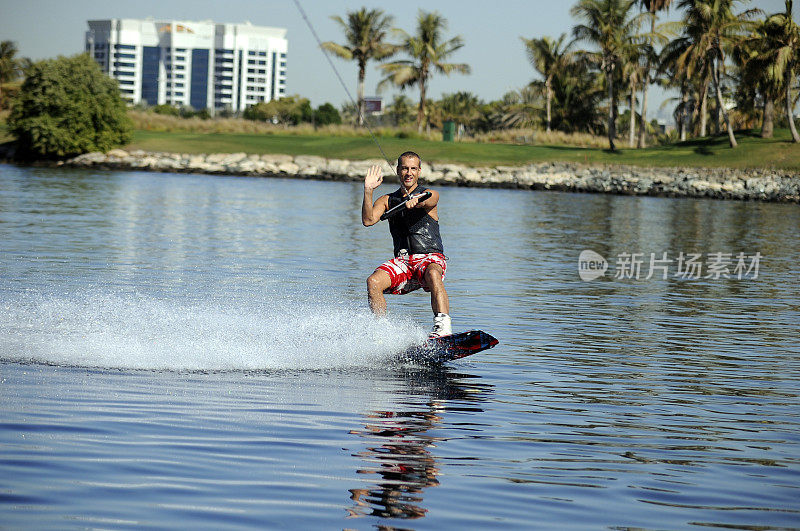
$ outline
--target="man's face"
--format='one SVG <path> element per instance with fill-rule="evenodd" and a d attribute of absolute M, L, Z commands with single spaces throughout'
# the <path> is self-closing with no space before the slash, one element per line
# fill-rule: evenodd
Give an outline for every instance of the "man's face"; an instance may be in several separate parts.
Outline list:
<path fill-rule="evenodd" d="M 409 190 L 415 187 L 421 171 L 419 158 L 408 156 L 402 158 L 398 166 L 397 171 L 398 176 L 403 187 L 407 190 Z"/>

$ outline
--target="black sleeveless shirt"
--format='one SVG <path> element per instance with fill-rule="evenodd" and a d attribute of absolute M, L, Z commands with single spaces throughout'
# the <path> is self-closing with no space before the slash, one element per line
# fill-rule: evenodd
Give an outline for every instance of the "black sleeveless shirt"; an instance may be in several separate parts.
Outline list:
<path fill-rule="evenodd" d="M 438 221 L 432 218 L 423 208 L 406 209 L 389 219 L 389 226 L 394 246 L 394 255 L 398 256 L 403 249 L 407 250 L 408 254 L 443 253 L 443 245 L 440 234 Z M 405 201 L 402 188 L 388 195 L 388 207 L 389 209 Z M 428 189 L 419 185 L 412 193 L 420 193 Z"/>

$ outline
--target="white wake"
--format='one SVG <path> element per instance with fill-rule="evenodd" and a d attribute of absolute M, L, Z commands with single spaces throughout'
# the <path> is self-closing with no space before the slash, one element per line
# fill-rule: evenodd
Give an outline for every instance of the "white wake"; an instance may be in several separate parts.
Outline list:
<path fill-rule="evenodd" d="M 354 303 L 287 300 L 282 297 L 257 303 L 236 301 L 188 302 L 137 294 L 90 293 L 79 295 L 34 295 L 16 296 L 0 305 L 7 317 L 0 326 L 0 359 L 74 366 L 163 370 L 210 370 L 313 369 L 369 367 L 388 362 L 400 351 L 425 339 L 426 334 L 419 324 L 396 318 L 378 318 Z"/>

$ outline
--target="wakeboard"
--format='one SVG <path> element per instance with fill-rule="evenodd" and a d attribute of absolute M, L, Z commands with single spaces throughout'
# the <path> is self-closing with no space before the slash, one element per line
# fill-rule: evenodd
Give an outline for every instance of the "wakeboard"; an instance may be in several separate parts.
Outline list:
<path fill-rule="evenodd" d="M 500 342 L 491 335 L 480 330 L 471 330 L 442 337 L 430 338 L 420 344 L 412 346 L 400 355 L 401 360 L 410 362 L 438 364 L 466 357 L 493 347 Z"/>

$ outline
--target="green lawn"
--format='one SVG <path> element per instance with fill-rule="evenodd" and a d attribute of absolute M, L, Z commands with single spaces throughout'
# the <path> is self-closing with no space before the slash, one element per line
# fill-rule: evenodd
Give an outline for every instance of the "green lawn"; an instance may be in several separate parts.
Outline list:
<path fill-rule="evenodd" d="M 681 166 L 698 167 L 760 168 L 765 167 L 800 171 L 800 145 L 791 143 L 788 129 L 776 129 L 774 139 L 764 140 L 752 132 L 738 132 L 739 148 L 729 149 L 726 135 L 693 140 L 670 145 L 653 147 L 641 150 L 623 148 L 614 153 L 602 149 L 565 146 L 538 146 L 499 144 L 453 143 L 389 137 L 379 137 L 378 142 L 391 160 L 405 150 L 417 150 L 427 161 L 448 162 L 477 166 L 520 165 L 553 161 L 671 167 Z M 226 153 L 243 152 L 257 154 L 277 153 L 293 155 L 310 155 L 353 160 L 381 158 L 381 153 L 373 140 L 368 137 L 324 136 L 284 134 L 234 134 L 171 133 L 136 130 L 134 142 L 125 149 L 185 153 Z M 4 123 L 0 123 L 0 142 L 11 140 Z"/>
<path fill-rule="evenodd" d="M 726 167 L 736 168 L 769 167 L 800 170 L 800 145 L 791 144 L 788 130 L 776 130 L 775 138 L 767 140 L 759 138 L 753 132 L 740 132 L 737 136 L 739 148 L 729 149 L 726 135 L 643 149 L 621 149 L 614 153 L 601 149 L 564 146 L 537 146 L 498 144 L 450 143 L 423 140 L 382 137 L 377 140 L 390 159 L 406 150 L 418 151 L 426 160 L 465 164 L 473 166 L 520 165 L 531 163 L 555 161 L 673 167 L 679 166 Z M 371 138 L 361 138 L 315 135 L 166 133 L 138 130 L 135 134 L 135 141 L 125 149 L 185 153 L 223 153 L 244 152 L 254 154 L 279 153 L 293 155 L 318 155 L 323 157 L 356 160 L 382 157 L 379 149 Z"/>

